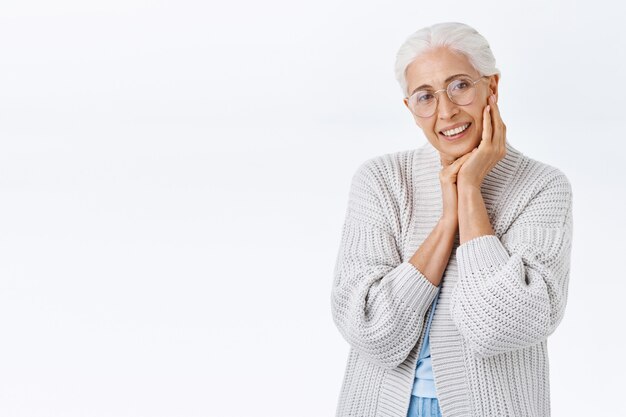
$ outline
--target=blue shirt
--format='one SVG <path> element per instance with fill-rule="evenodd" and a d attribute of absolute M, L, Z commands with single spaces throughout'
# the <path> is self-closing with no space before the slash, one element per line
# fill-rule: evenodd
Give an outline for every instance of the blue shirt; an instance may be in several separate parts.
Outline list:
<path fill-rule="evenodd" d="M 430 398 L 437 398 L 431 360 L 429 334 L 431 323 L 439 296 L 440 290 L 433 301 L 431 311 L 428 320 L 423 343 L 417 362 L 414 383 L 412 393 L 414 396 Z"/>

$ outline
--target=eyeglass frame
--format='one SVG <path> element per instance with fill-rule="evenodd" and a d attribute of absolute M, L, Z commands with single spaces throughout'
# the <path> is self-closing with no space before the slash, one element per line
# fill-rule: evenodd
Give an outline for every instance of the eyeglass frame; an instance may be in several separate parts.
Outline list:
<path fill-rule="evenodd" d="M 436 102 L 433 113 L 427 116 L 421 116 L 416 114 L 409 108 L 410 110 L 415 116 L 425 118 L 433 116 L 436 112 L 439 100 L 438 93 L 445 91 L 450 101 L 456 105 L 463 106 L 471 105 L 475 97 L 468 103 L 463 105 L 455 103 L 452 99 L 448 90 L 451 84 L 459 78 L 454 78 L 456 79 L 450 81 L 446 87 L 447 88 L 437 90 L 432 93 L 435 98 Z M 489 76 L 484 75 L 476 80 L 469 79 L 472 81 L 472 88 L 475 88 L 475 85 L 480 81 L 485 78 L 489 78 Z M 417 90 L 410 96 L 405 98 L 407 99 L 407 103 L 410 102 L 410 98 L 417 93 L 424 90 Z"/>

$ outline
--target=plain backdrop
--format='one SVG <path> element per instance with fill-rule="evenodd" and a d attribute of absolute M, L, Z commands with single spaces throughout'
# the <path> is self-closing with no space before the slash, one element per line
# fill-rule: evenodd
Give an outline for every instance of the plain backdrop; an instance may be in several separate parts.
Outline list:
<path fill-rule="evenodd" d="M 334 326 L 330 311 L 330 292 L 351 177 L 360 163 L 374 156 L 422 146 L 426 141 L 405 107 L 393 71 L 394 57 L 403 40 L 418 28 L 445 20 L 470 23 L 489 40 L 502 74 L 499 103 L 509 142 L 528 156 L 560 168 L 572 182 L 574 197 L 574 236 L 568 304 L 564 321 L 549 339 L 552 416 L 625 416 L 624 390 L 625 194 L 624 115 L 626 103 L 625 9 L 619 2 L 599 1 L 310 1 L 223 2 L 156 0 L 58 1 L 4 0 L 0 4 L 0 416 L 172 416 L 333 416 L 350 347 Z"/>

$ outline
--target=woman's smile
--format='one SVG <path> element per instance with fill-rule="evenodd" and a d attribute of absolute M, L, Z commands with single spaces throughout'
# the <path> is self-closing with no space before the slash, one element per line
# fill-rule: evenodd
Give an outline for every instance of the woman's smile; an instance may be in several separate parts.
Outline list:
<path fill-rule="evenodd" d="M 449 142 L 454 141 L 466 136 L 469 131 L 470 127 L 473 124 L 470 122 L 466 122 L 464 123 L 460 123 L 453 126 L 444 130 L 439 131 L 438 133 L 440 137 Z"/>

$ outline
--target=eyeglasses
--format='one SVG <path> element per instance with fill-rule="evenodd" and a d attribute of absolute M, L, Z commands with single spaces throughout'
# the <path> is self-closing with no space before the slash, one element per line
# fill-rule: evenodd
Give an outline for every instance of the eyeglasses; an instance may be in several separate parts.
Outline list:
<path fill-rule="evenodd" d="M 448 84 L 447 88 L 435 91 L 429 90 L 419 90 L 412 94 L 408 99 L 408 104 L 411 111 L 416 115 L 420 117 L 431 117 L 435 112 L 437 107 L 438 99 L 438 92 L 446 91 L 451 102 L 458 105 L 463 106 L 471 104 L 475 96 L 475 84 L 488 76 L 483 76 L 476 80 L 466 77 L 460 77 L 455 79 Z"/>

